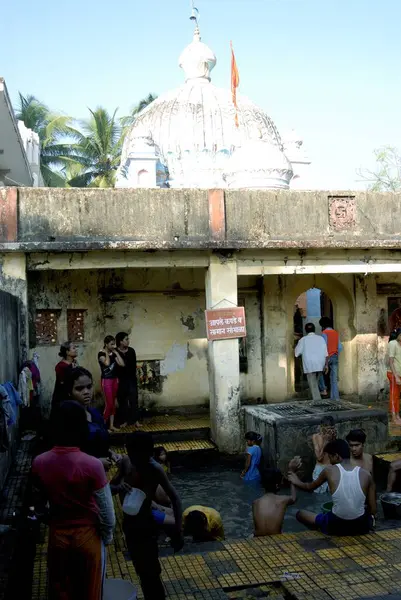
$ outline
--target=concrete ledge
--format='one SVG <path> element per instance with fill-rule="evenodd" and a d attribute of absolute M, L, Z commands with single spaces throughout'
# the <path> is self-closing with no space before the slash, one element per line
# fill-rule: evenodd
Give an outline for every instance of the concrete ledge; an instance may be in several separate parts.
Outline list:
<path fill-rule="evenodd" d="M 339 438 L 344 438 L 351 429 L 360 428 L 364 429 L 367 436 L 366 451 L 373 454 L 385 450 L 388 438 L 388 417 L 386 411 L 379 409 L 369 409 L 362 405 L 346 402 L 335 402 L 323 401 L 319 404 L 308 401 L 254 406 L 248 406 L 243 408 L 245 431 L 255 431 L 262 435 L 264 456 L 269 465 L 279 467 L 285 474 L 289 461 L 296 455 L 301 456 L 303 461 L 303 472 L 306 477 L 310 477 L 316 461 L 314 455 L 311 437 L 317 432 L 322 418 L 329 415 L 334 419 Z"/>
<path fill-rule="evenodd" d="M 297 249 L 316 248 L 401 248 L 401 237 L 398 224 L 401 213 L 401 194 L 342 191 L 208 190 L 109 189 L 6 188 L 2 193 L 1 211 L 2 225 L 0 239 L 2 251 L 74 250 L 105 249 L 157 250 L 162 249 L 198 249 L 289 248 Z"/>

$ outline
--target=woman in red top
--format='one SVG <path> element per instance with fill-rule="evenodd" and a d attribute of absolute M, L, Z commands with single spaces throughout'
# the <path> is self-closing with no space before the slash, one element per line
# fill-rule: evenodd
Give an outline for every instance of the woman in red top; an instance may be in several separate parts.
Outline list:
<path fill-rule="evenodd" d="M 67 341 L 60 346 L 59 356 L 63 359 L 55 366 L 56 378 L 52 401 L 52 409 L 60 405 L 61 402 L 67 399 L 65 387 L 65 383 L 72 368 L 76 366 L 77 348 L 72 342 Z"/>
<path fill-rule="evenodd" d="M 86 444 L 88 439 L 88 423 L 84 408 L 75 402 L 64 402 L 57 412 L 54 429 L 54 440 L 56 445 L 49 451 L 35 458 L 32 466 L 33 486 L 37 497 L 36 505 L 44 506 L 49 502 L 49 525 L 48 568 L 49 600 L 102 600 L 102 585 L 105 568 L 105 546 L 112 542 L 115 519 L 112 497 L 103 466 L 99 460 L 82 452 L 80 448 Z"/>

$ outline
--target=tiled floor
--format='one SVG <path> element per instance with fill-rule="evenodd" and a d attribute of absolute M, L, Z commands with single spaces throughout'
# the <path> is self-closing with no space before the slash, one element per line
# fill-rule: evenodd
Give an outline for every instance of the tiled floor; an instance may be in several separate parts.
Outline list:
<path fill-rule="evenodd" d="M 389 436 L 392 437 L 401 437 L 401 425 L 397 425 L 390 422 L 389 423 Z"/>
<path fill-rule="evenodd" d="M 353 600 L 373 597 L 379 600 L 401 591 L 401 528 L 379 532 L 358 538 L 329 538 L 316 532 L 305 532 L 264 538 L 232 540 L 214 544 L 214 550 L 202 551 L 197 547 L 192 553 L 188 547 L 184 553 L 175 554 L 164 548 L 161 560 L 164 581 L 169 600 L 235 600 L 245 598 L 268 598 L 302 600 Z M 109 547 L 107 577 L 128 579 L 138 586 L 137 577 L 128 556 L 122 529 L 122 512 L 119 499 L 115 498 L 117 521 L 114 543 Z M 191 430 L 209 427 L 209 419 L 205 417 L 159 417 L 147 421 L 142 430 L 152 432 Z M 32 600 L 46 600 L 46 562 L 47 530 L 43 525 L 41 543 L 37 545 Z M 164 443 L 168 451 L 179 450 L 179 445 L 186 444 L 189 450 L 209 448 L 212 444 L 205 440 Z M 401 457 L 401 453 L 394 453 L 379 457 L 388 460 Z M 133 430 L 127 427 L 122 433 Z M 115 448 L 122 453 L 124 448 Z M 138 597 L 143 598 L 140 589 Z"/>
<path fill-rule="evenodd" d="M 248 590 L 265 586 L 266 592 L 274 591 L 276 597 L 288 593 L 296 600 L 352 600 L 365 597 L 381 597 L 401 591 L 401 529 L 380 532 L 358 538 L 328 538 L 316 532 L 308 532 L 247 540 L 228 541 L 218 544 L 215 551 L 173 555 L 161 558 L 164 581 L 169 599 L 222 599 L 246 597 L 238 594 L 238 590 Z M 117 505 L 118 525 L 114 543 L 109 549 L 107 576 L 128 579 L 137 585 L 137 578 L 127 555 L 121 528 L 121 509 Z M 37 549 L 32 600 L 45 600 L 46 534 Z"/>
<path fill-rule="evenodd" d="M 184 553 L 174 554 L 164 545 L 161 559 L 163 579 L 169 600 L 219 600 L 272 597 L 296 600 L 351 600 L 372 597 L 379 599 L 401 590 L 401 528 L 379 532 L 358 538 L 330 538 L 316 532 L 305 531 L 301 533 L 262 538 L 230 540 L 214 544 L 213 549 L 202 552 L 199 546 L 193 550 L 186 548 Z M 107 569 L 107 577 L 128 579 L 138 586 L 137 577 L 128 555 L 122 530 L 122 511 L 119 499 L 115 498 L 117 525 L 113 544 L 109 547 Z M 42 538 L 37 547 L 34 568 L 32 600 L 46 600 L 47 529 L 42 525 Z M 143 597 L 139 588 L 138 597 Z"/>

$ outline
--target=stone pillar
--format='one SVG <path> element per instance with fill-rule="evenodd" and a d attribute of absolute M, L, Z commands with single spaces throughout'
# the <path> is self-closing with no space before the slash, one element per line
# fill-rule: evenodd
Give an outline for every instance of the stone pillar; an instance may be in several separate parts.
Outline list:
<path fill-rule="evenodd" d="M 264 394 L 266 401 L 270 403 L 281 402 L 287 399 L 289 386 L 293 375 L 288 366 L 293 364 L 289 353 L 294 350 L 288 347 L 292 334 L 292 319 L 290 322 L 287 312 L 286 285 L 286 279 L 283 275 L 276 276 L 264 276 L 263 281 L 263 366 Z M 289 332 L 289 321 L 291 328 Z"/>
<path fill-rule="evenodd" d="M 380 387 L 383 387 L 383 382 L 379 382 L 378 363 L 377 309 L 376 288 L 376 281 L 374 275 L 355 275 L 355 314 L 356 336 L 357 370 L 357 380 L 358 394 L 362 401 L 365 402 L 376 400 Z"/>
<path fill-rule="evenodd" d="M 220 340 L 208 343 L 208 362 L 210 393 L 210 409 L 212 438 L 221 452 L 232 453 L 238 453 L 242 447 L 241 436 L 240 407 L 239 347 L 238 339 Z M 206 277 L 206 304 L 208 309 L 215 308 L 227 308 L 237 304 L 237 266 L 236 261 L 219 256 L 212 255 Z"/>

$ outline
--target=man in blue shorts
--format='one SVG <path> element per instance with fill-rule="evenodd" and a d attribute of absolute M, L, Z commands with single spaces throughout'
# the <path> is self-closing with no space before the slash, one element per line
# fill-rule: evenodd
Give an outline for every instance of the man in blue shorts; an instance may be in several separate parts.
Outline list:
<path fill-rule="evenodd" d="M 375 490 L 371 474 L 366 470 L 358 466 L 351 465 L 349 446 L 345 440 L 338 439 L 330 442 L 325 446 L 324 451 L 329 456 L 330 464 L 326 466 L 317 479 L 310 483 L 305 483 L 300 480 L 296 473 L 290 472 L 288 476 L 289 481 L 297 487 L 309 491 L 313 491 L 327 481 L 332 496 L 333 506 L 330 512 L 317 514 L 303 510 L 298 511 L 296 519 L 311 529 L 320 529 L 323 533 L 340 536 L 354 536 L 368 533 L 372 525 L 372 515 L 376 515 L 376 503 Z"/>

